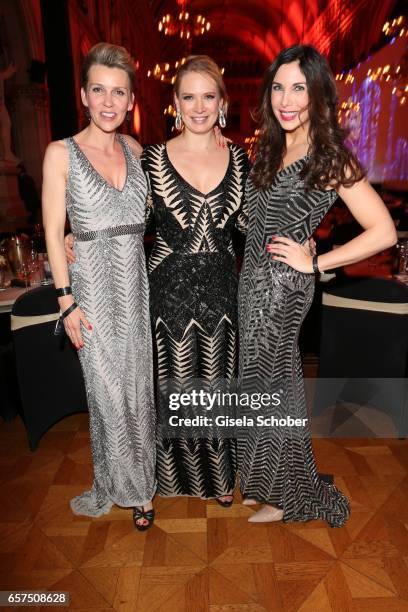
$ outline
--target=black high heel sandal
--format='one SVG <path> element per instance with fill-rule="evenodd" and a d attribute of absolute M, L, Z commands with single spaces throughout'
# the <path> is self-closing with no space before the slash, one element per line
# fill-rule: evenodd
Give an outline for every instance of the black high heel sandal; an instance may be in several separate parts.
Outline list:
<path fill-rule="evenodd" d="M 221 507 L 228 508 L 232 506 L 234 500 L 233 499 L 233 495 L 232 497 L 231 495 L 232 499 L 228 501 L 224 500 L 219 499 L 221 498 L 216 498 L 216 501 Z M 231 497 L 229 496 L 220 496 L 223 497 Z"/>
<path fill-rule="evenodd" d="M 148 529 L 153 525 L 155 514 L 154 508 L 146 511 L 143 510 L 143 507 L 134 507 L 133 514 L 133 519 L 136 529 L 140 531 L 144 531 Z M 136 521 L 141 519 L 145 519 L 148 521 L 147 524 L 140 524 Z"/>

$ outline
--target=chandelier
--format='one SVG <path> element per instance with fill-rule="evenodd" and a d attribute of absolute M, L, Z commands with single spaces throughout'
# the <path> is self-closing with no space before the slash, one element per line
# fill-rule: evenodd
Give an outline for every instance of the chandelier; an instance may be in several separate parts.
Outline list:
<path fill-rule="evenodd" d="M 368 69 L 366 77 L 372 81 L 380 81 L 388 83 L 392 86 L 391 94 L 396 97 L 400 105 L 405 105 L 408 100 L 408 52 L 407 50 L 397 63 L 377 66 Z M 408 38 L 408 29 L 405 16 L 400 16 L 384 24 L 383 31 L 386 36 L 392 37 L 391 44 L 398 38 Z M 360 113 L 360 106 L 349 98 L 347 102 L 343 102 L 338 112 L 340 123 L 344 113 L 346 117 L 352 112 Z M 336 75 L 335 79 L 346 85 L 352 85 L 355 79 L 354 70 L 350 69 L 348 72 L 344 71 Z"/>
<path fill-rule="evenodd" d="M 338 110 L 338 120 L 339 124 L 342 124 L 343 120 L 348 118 L 352 112 L 355 116 L 359 114 L 361 110 L 360 103 L 354 101 L 350 96 L 347 101 L 342 102 Z"/>
<path fill-rule="evenodd" d="M 407 100 L 408 90 L 407 78 L 408 74 L 408 54 L 406 53 L 401 59 L 397 66 L 388 64 L 384 66 L 378 66 L 373 68 L 369 68 L 367 72 L 366 77 L 372 81 L 383 81 L 392 85 L 392 96 L 396 95 L 401 105 L 405 104 Z M 340 117 L 344 111 L 347 117 L 352 110 L 358 112 L 360 110 L 359 105 L 352 104 L 350 97 L 348 103 L 343 103 L 340 108 L 339 113 Z M 335 76 L 337 81 L 342 81 L 346 84 L 352 84 L 355 79 L 351 69 L 348 73 L 340 73 Z"/>
<path fill-rule="evenodd" d="M 211 27 L 211 23 L 203 15 L 193 15 L 187 10 L 188 0 L 176 0 L 180 8 L 178 14 L 174 14 L 168 13 L 162 16 L 162 17 L 158 24 L 158 30 L 167 36 L 173 36 L 178 35 L 180 38 L 188 40 L 195 36 L 199 36 L 208 32 Z"/>
<path fill-rule="evenodd" d="M 173 63 L 167 62 L 156 63 L 153 69 L 148 70 L 147 75 L 149 78 L 152 77 L 157 80 L 170 84 L 174 84 L 175 80 L 175 75 L 178 68 L 185 63 L 186 59 L 185 56 L 179 60 Z"/>
<path fill-rule="evenodd" d="M 394 19 L 390 22 L 387 21 L 384 25 L 382 30 L 386 36 L 399 37 L 407 36 L 406 20 L 404 15 L 400 15 L 400 16 Z"/>
<path fill-rule="evenodd" d="M 191 55 L 192 40 L 195 36 L 199 36 L 203 35 L 209 31 L 211 27 L 210 21 L 200 14 L 193 14 L 187 10 L 188 0 L 176 0 L 180 11 L 176 14 L 172 14 L 168 13 L 162 16 L 158 24 L 158 30 L 167 36 L 177 36 L 185 41 L 184 46 L 186 55 Z M 156 63 L 155 66 L 147 71 L 147 76 L 168 84 L 174 84 L 177 70 L 187 59 L 184 57 L 174 62 L 166 61 Z"/>

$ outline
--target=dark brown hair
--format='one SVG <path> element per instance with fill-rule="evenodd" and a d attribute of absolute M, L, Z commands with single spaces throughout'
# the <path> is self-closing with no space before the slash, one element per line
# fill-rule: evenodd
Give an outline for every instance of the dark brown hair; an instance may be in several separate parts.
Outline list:
<path fill-rule="evenodd" d="M 90 68 L 94 65 L 100 65 L 112 68 L 116 68 L 124 70 L 127 74 L 130 82 L 130 88 L 133 92 L 136 82 L 136 74 L 133 60 L 128 51 L 123 47 L 104 42 L 100 42 L 92 47 L 84 59 L 81 70 L 81 86 L 86 89 L 88 82 Z"/>
<path fill-rule="evenodd" d="M 337 95 L 335 81 L 327 61 L 314 47 L 306 45 L 296 45 L 282 51 L 267 70 L 263 81 L 260 104 L 255 113 L 255 118 L 260 125 L 260 136 L 256 151 L 252 177 L 254 184 L 261 189 L 270 185 L 281 166 L 286 152 L 285 132 L 274 115 L 271 104 L 271 91 L 274 78 L 280 66 L 297 61 L 306 79 L 309 102 L 308 112 L 310 121 L 309 134 L 310 143 L 307 160 L 301 172 L 307 188 L 323 189 L 328 187 L 351 186 L 365 176 L 365 172 L 357 159 L 344 143 L 348 132 L 339 126 L 337 116 Z"/>
<path fill-rule="evenodd" d="M 189 72 L 196 72 L 204 74 L 208 76 L 214 80 L 217 86 L 219 94 L 223 101 L 223 110 L 226 115 L 228 108 L 228 97 L 224 80 L 220 69 L 213 59 L 206 55 L 193 55 L 186 58 L 186 60 L 178 69 L 174 84 L 174 91 L 177 96 L 179 95 L 181 80 L 184 75 Z"/>

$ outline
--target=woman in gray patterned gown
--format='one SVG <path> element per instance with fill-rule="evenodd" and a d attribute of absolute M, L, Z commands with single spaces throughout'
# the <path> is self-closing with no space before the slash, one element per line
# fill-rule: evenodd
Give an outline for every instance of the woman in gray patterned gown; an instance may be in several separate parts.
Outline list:
<path fill-rule="evenodd" d="M 101 42 L 91 50 L 83 63 L 81 97 L 89 117 L 89 125 L 75 136 L 49 145 L 44 159 L 43 212 L 48 252 L 66 333 L 78 350 L 86 385 L 89 409 L 94 475 L 93 488 L 73 499 L 70 504 L 74 514 L 98 517 L 109 512 L 113 504 L 125 507 L 134 507 L 134 521 L 137 529 L 144 530 L 152 524 L 154 517 L 151 501 L 155 492 L 155 416 L 153 392 L 151 333 L 149 314 L 149 294 L 143 245 L 147 183 L 138 158 L 137 145 L 115 132 L 133 106 L 134 66 L 126 49 Z M 64 227 L 67 211 L 75 239 L 76 262 L 71 268 L 72 294 L 64 248 Z"/>
<path fill-rule="evenodd" d="M 307 422 L 307 412 L 298 345 L 300 327 L 312 302 L 314 287 L 314 273 L 359 261 L 396 243 L 395 227 L 382 201 L 364 178 L 364 174 L 357 160 L 343 144 L 344 135 L 337 123 L 336 92 L 335 82 L 326 61 L 312 46 L 296 46 L 282 51 L 267 71 L 262 92 L 260 111 L 261 133 L 256 160 L 246 188 L 249 225 L 239 293 L 240 381 L 244 392 L 277 394 L 262 416 L 278 419 L 304 419 L 304 426 L 277 427 L 271 419 L 264 427 L 250 427 L 237 441 L 241 489 L 247 505 L 260 503 L 264 506 L 249 518 L 250 522 L 300 521 L 321 518 L 334 527 L 343 525 L 349 514 L 348 500 L 334 485 L 324 482 L 317 473 Z M 311 257 L 304 245 L 336 199 L 338 193 L 364 231 L 349 243 L 320 256 Z"/>

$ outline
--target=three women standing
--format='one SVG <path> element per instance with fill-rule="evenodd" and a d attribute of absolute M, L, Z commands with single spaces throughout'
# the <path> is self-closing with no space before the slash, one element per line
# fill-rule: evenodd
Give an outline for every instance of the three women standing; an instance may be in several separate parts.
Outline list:
<path fill-rule="evenodd" d="M 240 381 L 243 392 L 278 391 L 281 404 L 272 411 L 275 416 L 308 419 L 297 342 L 301 324 L 310 306 L 314 287 L 314 272 L 358 261 L 395 243 L 395 230 L 385 207 L 366 181 L 357 160 L 343 145 L 344 134 L 337 124 L 335 83 L 325 60 L 313 47 L 299 46 L 283 51 L 266 73 L 260 112 L 262 127 L 256 162 L 247 184 L 246 198 L 249 211 L 249 230 L 240 285 Z M 159 420 L 168 417 L 167 397 L 160 393 L 160 381 L 201 379 L 211 385 L 214 380 L 231 380 L 235 374 L 237 329 L 236 297 L 237 285 L 231 241 L 232 227 L 246 228 L 247 217 L 243 205 L 244 186 L 248 171 L 248 162 L 241 147 L 218 148 L 212 130 L 218 119 L 222 127 L 228 101 L 219 68 L 206 56 L 191 57 L 179 72 L 174 89 L 178 126 L 185 125 L 182 133 L 167 143 L 146 148 L 141 161 L 150 181 L 149 211 L 155 214 L 157 238 L 149 263 L 152 318 L 157 350 L 159 383 L 158 406 Z M 250 521 L 326 519 L 331 526 L 342 526 L 349 514 L 348 500 L 335 486 L 322 481 L 317 472 L 308 428 L 293 427 L 281 430 L 252 429 L 238 440 L 241 489 L 247 504 L 265 504 Z M 235 441 L 216 437 L 199 438 L 186 435 L 167 437 L 159 434 L 157 453 L 158 492 L 162 495 L 188 495 L 217 499 L 223 505 L 231 505 L 236 473 Z M 95 133 L 91 109 L 91 126 L 67 143 L 70 153 L 69 192 L 68 207 L 74 231 L 80 236 L 85 232 L 94 240 L 101 224 L 89 227 L 82 196 L 90 197 L 93 175 L 97 186 L 107 188 L 106 181 L 84 157 L 88 134 Z M 331 253 L 312 258 L 306 243 L 336 198 L 338 193 L 365 230 L 359 237 Z M 100 241 L 90 240 L 89 252 L 77 242 L 78 298 L 87 306 L 88 280 L 117 259 L 114 248 L 106 260 L 92 259 L 101 256 Z M 123 293 L 122 288 L 108 301 L 117 304 L 121 292 L 139 315 L 137 330 L 146 332 L 145 367 L 149 363 L 145 292 L 141 304 L 132 302 L 133 291 Z M 143 452 L 130 458 L 146 457 L 149 470 L 152 464 L 152 417 L 143 421 L 144 431 L 135 431 L 136 440 L 149 440 Z M 113 139 L 110 130 L 102 129 L 116 145 L 121 143 L 128 163 L 128 179 L 141 170 L 123 138 Z M 103 304 L 115 334 L 121 318 L 101 300 L 99 288 L 95 288 L 89 303 Z M 79 333 L 68 324 L 75 319 L 78 329 L 82 314 L 78 310 L 66 318 L 66 329 L 75 343 Z M 67 282 L 59 254 L 55 259 L 57 287 Z M 82 357 L 89 383 L 99 389 L 84 353 Z M 106 430 L 102 426 L 93 439 L 95 457 Z M 103 367 L 103 346 L 88 353 Z M 118 261 L 131 267 L 131 257 L 140 255 L 129 250 Z M 114 122 L 115 112 L 105 108 L 100 120 Z M 141 176 L 137 176 L 141 199 L 148 192 Z M 132 370 L 137 387 L 143 378 L 143 370 Z M 61 218 L 55 240 L 60 255 Z M 93 109 L 92 99 L 84 89 L 84 102 Z M 114 216 L 117 228 L 128 224 Z M 128 349 L 126 343 L 120 348 L 122 357 Z M 85 500 L 96 498 L 94 490 Z M 119 195 L 126 188 L 115 186 Z M 81 508 L 82 497 L 73 506 Z M 98 313 L 90 308 L 95 321 Z"/>

